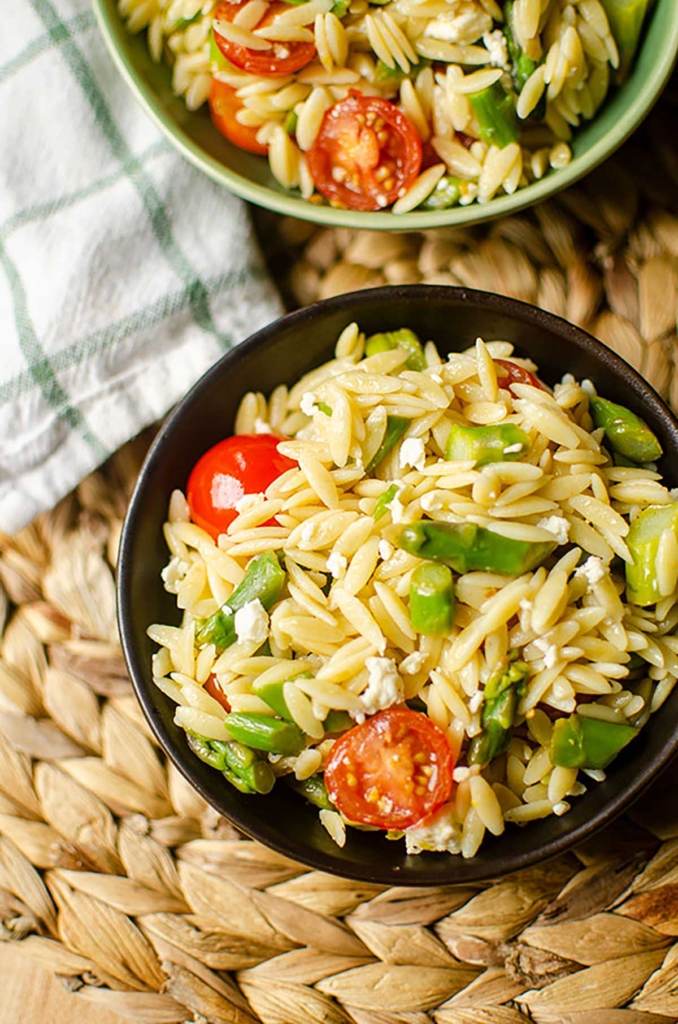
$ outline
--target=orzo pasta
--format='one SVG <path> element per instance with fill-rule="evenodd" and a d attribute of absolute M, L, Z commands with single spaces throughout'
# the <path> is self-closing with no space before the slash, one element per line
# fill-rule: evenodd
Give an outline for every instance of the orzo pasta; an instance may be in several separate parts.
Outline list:
<path fill-rule="evenodd" d="M 662 447 L 643 421 L 628 410 L 598 396 L 592 383 L 566 375 L 551 391 L 506 341 L 487 341 L 443 359 L 432 342 L 422 343 L 409 328 L 366 337 L 351 323 L 338 338 L 333 359 L 268 397 L 249 393 L 241 402 L 234 435 L 204 454 L 192 472 L 185 493 L 173 493 L 164 532 L 171 556 L 162 578 L 182 613 L 181 626 L 153 625 L 148 634 L 160 646 L 152 661 L 155 683 L 177 704 L 176 719 L 194 752 L 247 794 L 289 783 L 320 808 L 322 823 L 338 843 L 346 841 L 346 824 L 359 823 L 405 839 L 408 851 L 439 850 L 473 857 L 486 832 L 568 811 L 572 800 L 604 778 L 608 766 L 670 694 L 678 675 L 678 502 L 655 467 Z"/>
<path fill-rule="evenodd" d="M 599 110 L 611 85 L 624 80 L 639 41 L 647 0 L 488 0 L 243 0 L 119 0 L 119 8 L 132 32 L 147 28 L 152 57 L 173 62 L 173 88 L 193 110 L 209 100 L 214 125 L 236 146 L 268 157 L 272 174 L 285 189 L 299 190 L 304 199 L 362 211 L 393 207 L 394 213 L 488 202 L 497 194 L 508 194 L 569 163 L 571 134 Z"/>

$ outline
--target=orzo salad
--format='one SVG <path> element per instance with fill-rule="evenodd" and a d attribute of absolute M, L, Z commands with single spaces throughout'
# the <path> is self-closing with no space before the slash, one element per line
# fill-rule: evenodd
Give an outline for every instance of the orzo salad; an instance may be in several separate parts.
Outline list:
<path fill-rule="evenodd" d="M 133 31 L 147 27 L 151 56 L 173 62 L 173 87 L 192 110 L 209 101 L 213 123 L 236 147 L 268 157 L 272 174 L 285 189 L 298 190 L 307 201 L 358 210 L 438 210 L 509 194 L 570 162 L 570 138 L 581 124 L 594 118 L 612 85 L 623 81 L 635 56 L 649 0 L 400 0 L 119 0 L 120 11 Z"/>
<path fill-rule="evenodd" d="M 152 625 L 154 682 L 177 704 L 175 718 L 193 752 L 244 794 L 258 794 L 288 784 L 318 808 L 322 825 L 343 846 L 348 825 L 374 828 L 405 842 L 408 853 L 433 850 L 473 857 L 487 831 L 498 836 L 507 824 L 566 814 L 573 800 L 605 777 L 608 766 L 670 694 L 678 674 L 678 502 L 655 467 L 662 447 L 643 420 L 568 374 L 551 390 L 505 340 L 482 342 L 445 358 L 408 328 L 365 337 L 355 322 L 342 331 L 332 360 L 269 395 L 248 392 L 239 406 L 234 433 L 201 456 L 182 491 L 173 492 L 164 530 L 170 556 L 162 577 L 182 613 L 181 626 Z"/>

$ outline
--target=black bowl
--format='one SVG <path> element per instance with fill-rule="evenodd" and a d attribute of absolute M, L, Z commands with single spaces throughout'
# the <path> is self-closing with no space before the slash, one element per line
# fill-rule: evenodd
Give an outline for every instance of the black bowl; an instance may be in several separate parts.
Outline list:
<path fill-rule="evenodd" d="M 678 689 L 630 746 L 619 755 L 604 782 L 591 786 L 566 815 L 533 822 L 522 828 L 510 825 L 500 838 L 488 837 L 474 859 L 431 853 L 408 857 L 401 842 L 388 842 L 380 834 L 350 829 L 345 848 L 337 847 L 319 823 L 316 810 L 297 795 L 280 786 L 269 796 L 243 796 L 190 752 L 181 729 L 173 724 L 174 705 L 151 681 L 151 657 L 154 647 L 145 632 L 152 622 L 178 623 L 174 599 L 161 586 L 160 573 L 168 558 L 162 534 L 170 494 L 175 487 L 184 488 L 191 468 L 204 451 L 230 433 L 239 401 L 248 389 L 269 393 L 278 383 L 294 383 L 303 373 L 331 357 L 338 333 L 353 320 L 367 333 L 410 326 L 423 338 L 435 340 L 442 353 L 470 347 L 478 336 L 513 341 L 517 354 L 534 359 L 544 380 L 552 384 L 568 372 L 594 381 L 603 396 L 626 405 L 644 418 L 659 437 L 665 452 L 660 468 L 671 486 L 678 484 L 678 422 L 657 395 L 633 369 L 609 349 L 571 324 L 526 304 L 491 294 L 459 288 L 407 286 L 374 289 L 336 297 L 287 316 L 256 333 L 220 360 L 198 382 L 163 424 L 142 468 L 123 528 L 118 571 L 119 624 L 125 656 L 137 697 L 160 744 L 183 775 L 210 804 L 247 835 L 304 864 L 323 871 L 381 884 L 436 885 L 480 880 L 523 868 L 555 855 L 580 842 L 621 813 L 666 766 L 678 748 Z"/>

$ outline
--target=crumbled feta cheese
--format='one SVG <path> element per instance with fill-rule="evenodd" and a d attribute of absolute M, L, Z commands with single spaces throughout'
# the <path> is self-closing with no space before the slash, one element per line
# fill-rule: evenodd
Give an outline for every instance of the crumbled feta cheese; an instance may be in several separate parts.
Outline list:
<path fill-rule="evenodd" d="M 161 576 L 166 590 L 170 593 L 177 593 L 178 586 L 183 580 L 190 567 L 189 563 L 182 560 L 177 556 L 174 556 L 161 572 Z"/>
<path fill-rule="evenodd" d="M 404 675 L 416 675 L 421 669 L 427 660 L 427 655 L 423 652 L 419 651 L 415 651 L 406 656 L 400 664 L 400 672 Z"/>
<path fill-rule="evenodd" d="M 422 509 L 427 512 L 434 512 L 443 508 L 443 502 L 436 492 L 429 492 L 421 496 L 420 502 Z"/>
<path fill-rule="evenodd" d="M 526 612 L 531 612 L 534 606 L 532 601 L 524 597 L 520 602 L 519 607 L 521 611 Z"/>
<path fill-rule="evenodd" d="M 557 646 L 550 643 L 543 638 L 538 638 L 534 640 L 534 646 L 544 652 L 544 668 L 550 668 L 557 664 L 559 657 L 559 650 Z"/>
<path fill-rule="evenodd" d="M 309 417 L 313 415 L 313 411 L 316 404 L 317 398 L 316 394 L 313 392 L 305 392 L 302 396 L 300 403 L 300 408 L 303 413 Z"/>
<path fill-rule="evenodd" d="M 555 515 L 542 518 L 537 524 L 538 527 L 547 531 L 553 535 L 559 545 L 563 545 L 569 542 L 570 522 L 562 516 Z"/>
<path fill-rule="evenodd" d="M 474 6 L 465 8 L 458 13 L 447 13 L 439 15 L 428 24 L 424 32 L 424 36 L 447 42 L 461 44 L 473 43 L 480 39 L 485 32 L 489 32 L 492 27 L 492 20 L 490 16 L 480 12 Z"/>
<path fill-rule="evenodd" d="M 473 714 L 478 711 L 481 706 L 483 702 L 484 698 L 482 691 L 478 691 L 473 694 L 469 700 L 468 705 L 470 711 Z"/>
<path fill-rule="evenodd" d="M 341 579 L 345 575 L 348 563 L 347 558 L 339 552 L 332 551 L 327 560 L 327 569 L 331 574 L 334 579 Z"/>
<path fill-rule="evenodd" d="M 391 558 L 395 550 L 393 545 L 387 539 L 381 539 L 379 542 L 378 549 L 379 555 L 383 562 Z"/>
<path fill-rule="evenodd" d="M 213 508 L 218 509 L 231 509 L 235 508 L 237 503 L 244 495 L 244 489 L 242 483 L 235 477 L 229 474 L 216 473 L 212 479 L 210 491 L 210 497 Z"/>
<path fill-rule="evenodd" d="M 448 803 L 439 808 L 435 813 L 427 818 L 424 822 L 405 830 L 406 849 L 408 854 L 416 854 L 426 851 L 448 852 L 457 855 L 461 849 L 462 832 L 460 823 L 456 819 L 454 804 Z"/>
<path fill-rule="evenodd" d="M 421 471 L 425 465 L 425 445 L 423 439 L 419 437 L 407 438 L 402 442 L 399 454 L 399 463 L 402 469 L 410 466 Z"/>
<path fill-rule="evenodd" d="M 404 686 L 395 662 L 389 658 L 374 656 L 366 659 L 365 663 L 368 673 L 368 685 L 360 697 L 361 709 L 349 712 L 358 723 L 364 722 L 366 716 L 375 714 L 380 711 L 402 702 L 404 698 Z"/>
<path fill-rule="evenodd" d="M 593 587 L 605 577 L 606 573 L 605 564 L 601 558 L 594 556 L 590 556 L 580 567 L 575 570 L 575 576 L 579 577 L 584 576 L 589 587 Z"/>
<path fill-rule="evenodd" d="M 457 766 L 453 771 L 453 781 L 458 784 L 468 779 L 471 775 L 471 771 L 469 767 L 463 766 Z"/>
<path fill-rule="evenodd" d="M 268 638 L 269 620 L 268 615 L 260 600 L 257 598 L 247 603 L 235 612 L 234 621 L 235 632 L 239 641 L 248 642 L 262 643 Z"/>
<path fill-rule="evenodd" d="M 264 498 L 264 495 L 261 491 L 256 493 L 248 494 L 244 494 L 242 498 L 237 501 L 234 507 L 236 512 L 240 514 L 257 504 L 260 500 Z"/>
<path fill-rule="evenodd" d="M 508 70 L 510 66 L 509 62 L 506 38 L 501 30 L 499 29 L 484 33 L 482 38 L 484 44 L 490 55 L 490 64 L 503 69 Z"/>
<path fill-rule="evenodd" d="M 254 429 L 255 434 L 270 434 L 274 431 L 271 425 L 268 421 L 263 420 L 259 418 L 255 418 Z"/>
<path fill-rule="evenodd" d="M 389 504 L 389 507 L 393 524 L 397 525 L 404 522 L 405 518 L 405 507 L 396 494 Z"/>

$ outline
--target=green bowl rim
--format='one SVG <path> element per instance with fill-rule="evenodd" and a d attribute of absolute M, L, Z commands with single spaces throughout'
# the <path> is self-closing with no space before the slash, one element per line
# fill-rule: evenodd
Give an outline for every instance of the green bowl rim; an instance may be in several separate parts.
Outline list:
<path fill-rule="evenodd" d="M 678 2 L 675 6 L 669 33 L 649 84 L 640 90 L 611 130 L 563 169 L 523 188 L 482 205 L 476 203 L 443 211 L 415 212 L 397 215 L 385 211 L 361 212 L 316 205 L 295 196 L 287 195 L 250 181 L 211 156 L 189 137 L 163 109 L 161 103 L 120 42 L 121 34 L 127 30 L 110 0 L 92 0 L 95 16 L 108 49 L 122 76 L 147 114 L 186 159 L 216 182 L 247 201 L 281 214 L 329 226 L 381 230 L 415 231 L 441 227 L 461 226 L 490 220 L 504 215 L 516 213 L 543 201 L 578 181 L 601 164 L 624 143 L 647 115 L 665 87 L 678 57 Z"/>

